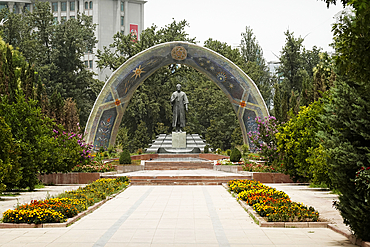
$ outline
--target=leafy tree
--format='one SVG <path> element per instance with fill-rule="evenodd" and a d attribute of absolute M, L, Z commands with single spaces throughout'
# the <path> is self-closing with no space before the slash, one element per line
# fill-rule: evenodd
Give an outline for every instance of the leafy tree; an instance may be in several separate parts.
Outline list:
<path fill-rule="evenodd" d="M 369 203 L 364 189 L 356 185 L 357 174 L 370 167 L 370 116 L 369 112 L 370 106 L 370 85 L 369 80 L 370 70 L 369 66 L 370 54 L 368 48 L 370 44 L 370 31 L 368 27 L 370 23 L 369 2 L 364 0 L 350 1 L 350 5 L 354 8 L 354 16 L 344 16 L 334 26 L 334 47 L 336 51 L 334 59 L 338 75 L 331 91 L 332 99 L 325 105 L 325 112 L 322 116 L 321 122 L 330 125 L 330 131 L 319 133 L 328 157 L 327 162 L 331 169 L 330 177 L 334 187 L 340 191 L 338 208 L 344 220 L 358 237 L 366 241 L 370 241 L 370 223 L 368 219 L 370 212 Z"/>
<path fill-rule="evenodd" d="M 297 115 L 292 117 L 287 123 L 280 127 L 279 131 L 276 135 L 277 145 L 277 153 L 282 155 L 283 170 L 288 174 L 296 181 L 312 181 L 318 183 L 324 182 L 326 185 L 330 186 L 331 182 L 328 176 L 329 170 L 326 164 L 325 159 L 326 157 L 319 139 L 316 136 L 317 132 L 326 130 L 327 127 L 320 125 L 317 120 L 323 111 L 323 104 L 320 100 L 314 102 L 307 107 L 301 107 L 301 109 Z"/>
<path fill-rule="evenodd" d="M 267 106 L 270 108 L 272 101 L 273 97 L 272 92 L 273 85 L 273 81 L 270 75 L 269 69 L 263 56 L 263 51 L 253 33 L 253 30 L 247 26 L 245 33 L 241 34 L 242 38 L 240 46 L 241 55 L 244 62 L 245 71 L 251 78 L 256 84 L 261 93 L 262 96 L 265 101 Z"/>
<path fill-rule="evenodd" d="M 72 97 L 80 110 L 80 122 L 84 124 L 87 120 L 91 108 L 103 84 L 93 78 L 93 73 L 85 68 L 84 62 L 81 59 L 85 52 L 91 52 L 97 41 L 94 34 L 96 25 L 92 23 L 91 17 L 78 14 L 75 19 L 71 19 L 62 23 L 54 23 L 54 19 L 48 2 L 36 2 L 32 13 L 27 11 L 24 15 L 11 13 L 4 11 L 0 13 L 9 18 L 3 28 L 2 32 L 6 34 L 4 37 L 5 41 L 18 47 L 25 57 L 29 64 L 34 65 L 34 70 L 37 71 L 43 85 L 45 93 L 50 96 L 56 91 L 65 99 Z"/>
<path fill-rule="evenodd" d="M 12 183 L 15 184 L 20 180 L 20 165 L 19 160 L 19 146 L 17 142 L 13 139 L 10 127 L 6 123 L 3 117 L 0 117 L 0 193 L 6 189 L 6 184 Z"/>
<path fill-rule="evenodd" d="M 37 102 L 33 100 L 26 101 L 23 93 L 20 90 L 17 94 L 14 103 L 8 104 L 6 97 L 2 97 L 0 104 L 0 116 L 3 116 L 12 131 L 13 136 L 15 140 L 19 141 L 21 154 L 19 161 L 21 165 L 21 175 L 22 179 L 15 183 L 11 182 L 6 184 L 10 189 L 16 186 L 23 188 L 29 187 L 31 191 L 38 182 L 36 175 L 40 166 L 44 163 L 48 156 L 51 138 L 51 121 L 48 119 L 42 116 L 40 108 L 37 108 Z"/>
<path fill-rule="evenodd" d="M 151 140 L 150 136 L 148 134 L 148 130 L 146 126 L 144 121 L 141 121 L 139 125 L 134 134 L 135 134 L 135 138 L 132 141 L 130 147 L 131 145 L 131 150 L 134 152 L 139 149 L 146 148 L 148 144 Z"/>
<path fill-rule="evenodd" d="M 319 54 L 321 50 L 314 46 L 311 50 L 306 50 L 302 44 L 304 40 L 302 37 L 295 38 L 292 32 L 287 31 L 285 34 L 286 36 L 286 43 L 281 53 L 280 60 L 281 64 L 277 72 L 282 75 L 283 79 L 280 85 L 275 85 L 274 107 L 273 111 L 279 122 L 286 122 L 289 118 L 288 112 L 292 110 L 292 114 L 297 114 L 301 105 L 307 105 L 312 102 L 310 97 L 313 90 L 312 82 L 313 80 L 314 69 L 320 60 Z"/>

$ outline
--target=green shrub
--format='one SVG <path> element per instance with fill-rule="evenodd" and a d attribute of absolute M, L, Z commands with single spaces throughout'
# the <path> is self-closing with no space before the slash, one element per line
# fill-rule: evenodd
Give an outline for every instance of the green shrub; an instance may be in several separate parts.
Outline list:
<path fill-rule="evenodd" d="M 230 160 L 232 162 L 239 162 L 241 158 L 241 152 L 237 149 L 236 148 L 231 151 Z"/>
<path fill-rule="evenodd" d="M 131 157 L 129 152 L 126 148 L 125 151 L 124 149 L 120 155 L 119 162 L 121 164 L 131 164 Z"/>
<path fill-rule="evenodd" d="M 110 146 L 107 151 L 108 151 L 109 154 L 115 153 L 116 151 L 114 147 L 112 146 Z"/>
<path fill-rule="evenodd" d="M 232 150 L 228 149 L 226 151 L 227 156 L 230 156 L 231 155 L 231 151 Z"/>
<path fill-rule="evenodd" d="M 20 171 L 20 164 L 18 161 L 20 157 L 19 154 L 19 147 L 15 140 L 13 139 L 10 127 L 6 123 L 3 117 L 0 117 L 0 193 L 6 189 L 6 185 L 3 183 L 7 183 L 11 182 L 16 183 L 21 179 L 19 169 Z"/>
<path fill-rule="evenodd" d="M 222 152 L 221 148 L 217 148 L 216 150 L 216 154 L 221 154 Z"/>
<path fill-rule="evenodd" d="M 204 153 L 209 153 L 209 145 L 207 144 L 204 148 Z"/>
<path fill-rule="evenodd" d="M 99 150 L 99 153 L 104 153 L 105 150 L 103 146 L 101 146 Z"/>

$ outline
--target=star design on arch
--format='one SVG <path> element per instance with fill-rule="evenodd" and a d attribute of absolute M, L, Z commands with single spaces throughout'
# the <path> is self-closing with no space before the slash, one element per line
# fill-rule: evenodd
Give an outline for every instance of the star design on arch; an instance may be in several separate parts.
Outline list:
<path fill-rule="evenodd" d="M 142 70 L 145 68 L 141 68 L 141 65 L 139 65 L 140 66 L 135 69 L 136 70 L 131 71 L 134 73 L 131 78 L 135 76 L 135 80 L 138 76 L 140 79 L 141 74 L 146 72 Z"/>

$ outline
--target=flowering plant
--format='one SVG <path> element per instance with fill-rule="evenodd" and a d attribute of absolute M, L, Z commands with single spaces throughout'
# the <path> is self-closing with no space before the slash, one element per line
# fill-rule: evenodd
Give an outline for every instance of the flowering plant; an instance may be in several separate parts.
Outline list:
<path fill-rule="evenodd" d="M 242 161 L 238 162 L 231 162 L 230 159 L 222 159 L 217 161 L 216 165 L 243 165 L 243 162 Z"/>
<path fill-rule="evenodd" d="M 65 222 L 67 218 L 70 218 L 87 209 L 87 208 L 95 203 L 105 199 L 109 195 L 116 193 L 128 186 L 130 180 L 126 177 L 122 177 L 117 179 L 99 179 L 92 183 L 82 188 L 72 191 L 68 191 L 61 194 L 54 198 L 42 200 L 34 200 L 30 203 L 21 205 L 13 210 L 10 209 L 3 213 L 3 222 L 8 223 L 29 223 L 27 224 L 56 223 Z"/>
<path fill-rule="evenodd" d="M 244 165 L 243 169 L 246 171 L 255 172 L 280 172 L 275 167 L 263 164 L 264 163 L 247 162 Z"/>
<path fill-rule="evenodd" d="M 40 171 L 42 173 L 65 172 L 70 172 L 77 165 L 81 166 L 92 165 L 93 163 L 93 158 L 91 155 L 92 148 L 93 146 L 86 143 L 83 139 L 82 134 L 71 132 L 67 133 L 61 130 L 53 129 L 54 136 L 53 139 L 54 147 L 52 148 L 53 152 L 50 156 L 46 165 L 41 168 Z"/>
<path fill-rule="evenodd" d="M 319 217 L 319 213 L 312 207 L 308 207 L 299 203 L 292 202 L 287 194 L 265 185 L 257 181 L 249 180 L 232 180 L 228 182 L 230 190 L 238 194 L 238 199 L 245 201 L 249 205 L 261 216 L 267 218 L 267 221 L 281 221 L 285 222 L 290 221 L 317 221 Z"/>
<path fill-rule="evenodd" d="M 263 118 L 259 117 L 255 118 L 257 125 L 257 130 L 248 132 L 248 136 L 252 142 L 252 147 L 253 151 L 259 152 L 261 155 L 265 157 L 265 160 L 268 165 L 273 165 L 278 159 L 279 161 L 279 156 L 277 152 L 277 141 L 275 135 L 278 131 L 277 129 L 279 124 L 275 117 L 271 116 Z"/>
<path fill-rule="evenodd" d="M 106 172 L 113 171 L 115 170 L 111 163 L 103 163 L 95 161 L 94 160 L 91 164 L 79 165 L 75 166 L 72 170 L 72 172 Z"/>

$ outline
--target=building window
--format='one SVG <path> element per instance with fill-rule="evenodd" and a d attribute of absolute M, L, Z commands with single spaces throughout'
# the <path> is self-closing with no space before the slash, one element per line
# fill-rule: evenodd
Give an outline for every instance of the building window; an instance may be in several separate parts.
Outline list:
<path fill-rule="evenodd" d="M 89 8 L 92 9 L 93 9 L 93 2 L 91 0 L 89 3 Z"/>
<path fill-rule="evenodd" d="M 25 3 L 25 9 L 29 11 L 30 11 L 31 4 L 29 3 Z M 1 8 L 1 7 L 0 6 L 0 8 Z"/>
<path fill-rule="evenodd" d="M 7 8 L 7 4 L 5 3 L 0 3 L 0 10 L 1 10 L 5 8 Z"/>
<path fill-rule="evenodd" d="M 66 11 L 67 7 L 67 2 L 61 2 L 61 11 Z"/>
<path fill-rule="evenodd" d="M 64 23 L 66 20 L 66 16 L 62 16 L 61 19 L 61 23 Z"/>
<path fill-rule="evenodd" d="M 58 12 L 58 2 L 53 2 L 52 5 L 52 11 L 54 12 Z"/>
<path fill-rule="evenodd" d="M 121 10 L 123 13 L 124 9 L 124 2 L 121 2 Z"/>
<path fill-rule="evenodd" d="M 70 19 L 75 19 L 75 16 L 70 16 Z"/>
<path fill-rule="evenodd" d="M 86 59 L 84 62 L 86 67 L 88 67 L 88 61 Z"/>
<path fill-rule="evenodd" d="M 91 59 L 89 62 L 89 68 L 92 69 L 93 67 L 93 61 Z"/>
<path fill-rule="evenodd" d="M 75 2 L 73 1 L 71 2 L 70 3 L 70 11 L 75 11 Z"/>
<path fill-rule="evenodd" d="M 124 18 L 125 17 L 121 16 L 121 26 L 124 26 Z"/>
<path fill-rule="evenodd" d="M 88 9 L 88 2 L 85 2 L 85 9 Z"/>
<path fill-rule="evenodd" d="M 58 24 L 58 17 L 54 17 L 53 19 L 53 23 L 56 24 Z"/>

